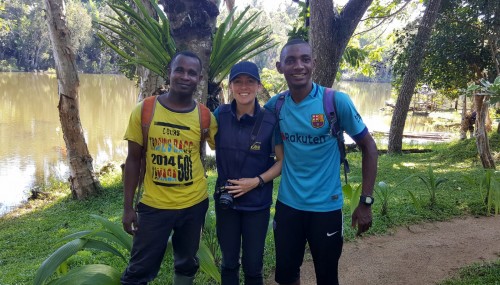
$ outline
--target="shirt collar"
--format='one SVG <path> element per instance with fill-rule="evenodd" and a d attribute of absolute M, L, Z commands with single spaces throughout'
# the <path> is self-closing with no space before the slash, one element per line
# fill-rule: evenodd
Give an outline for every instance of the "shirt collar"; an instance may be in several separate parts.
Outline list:
<path fill-rule="evenodd" d="M 260 111 L 261 111 L 261 108 L 258 102 L 257 98 L 256 97 L 254 103 L 255 105 L 254 112 L 253 116 L 246 114 L 241 117 L 240 120 L 246 120 L 248 116 L 250 118 L 255 118 Z M 232 115 L 236 118 L 236 104 L 237 104 L 235 99 L 233 99 L 231 103 L 231 111 Z"/>

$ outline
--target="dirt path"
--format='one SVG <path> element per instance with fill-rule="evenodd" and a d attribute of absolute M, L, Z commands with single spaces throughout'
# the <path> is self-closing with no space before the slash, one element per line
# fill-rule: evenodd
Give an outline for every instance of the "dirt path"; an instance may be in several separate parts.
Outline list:
<path fill-rule="evenodd" d="M 344 285 L 395 285 L 399 284 L 412 285 L 434 284 L 438 281 L 451 277 L 460 268 L 475 262 L 497 260 L 500 256 L 500 216 L 476 218 L 470 217 L 443 222 L 426 223 L 397 229 L 387 236 L 374 236 L 362 238 L 345 244 L 340 262 L 340 283 Z M 301 285 L 315 285 L 314 269 L 311 260 L 303 264 L 301 271 Z M 272 276 L 267 284 L 275 284 Z"/>

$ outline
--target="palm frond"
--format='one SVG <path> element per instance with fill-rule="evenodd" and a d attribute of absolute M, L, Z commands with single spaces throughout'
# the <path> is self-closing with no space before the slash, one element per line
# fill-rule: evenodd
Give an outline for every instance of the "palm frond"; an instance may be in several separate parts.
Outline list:
<path fill-rule="evenodd" d="M 165 78 L 167 77 L 167 66 L 176 50 L 174 41 L 170 34 L 170 29 L 169 22 L 155 1 L 150 0 L 153 7 L 157 13 L 160 20 L 159 21 L 150 16 L 142 3 L 137 0 L 133 0 L 138 10 L 137 12 L 124 1 L 114 4 L 108 3 L 109 7 L 113 10 L 116 15 L 115 17 L 107 17 L 107 20 L 100 21 L 96 21 L 103 32 L 98 33 L 99 38 L 108 46 L 120 55 L 125 61 L 127 65 L 140 65 Z M 110 35 L 105 34 L 104 31 L 110 32 Z"/>
<path fill-rule="evenodd" d="M 249 8 L 248 6 L 234 21 L 230 26 L 230 20 L 234 14 L 234 9 L 226 18 L 219 27 L 214 37 L 213 44 L 213 50 L 210 58 L 209 75 L 209 79 L 217 85 L 228 75 L 232 66 L 241 60 L 247 60 L 260 53 L 276 46 L 269 34 L 267 27 L 261 28 L 251 28 L 251 26 L 257 19 L 261 12 L 252 13 L 248 18 L 244 18 L 248 12 Z"/>

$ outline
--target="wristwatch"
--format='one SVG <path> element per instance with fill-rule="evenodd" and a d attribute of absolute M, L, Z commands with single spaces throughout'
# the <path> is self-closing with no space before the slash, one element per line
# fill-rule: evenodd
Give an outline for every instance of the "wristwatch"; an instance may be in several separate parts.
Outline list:
<path fill-rule="evenodd" d="M 263 179 L 260 175 L 257 175 L 257 177 L 259 180 L 258 188 L 259 187 L 263 187 L 265 183 Z"/>
<path fill-rule="evenodd" d="M 371 196 L 367 196 L 361 195 L 360 198 L 360 203 L 362 203 L 368 206 L 371 206 L 374 202 L 374 198 Z"/>

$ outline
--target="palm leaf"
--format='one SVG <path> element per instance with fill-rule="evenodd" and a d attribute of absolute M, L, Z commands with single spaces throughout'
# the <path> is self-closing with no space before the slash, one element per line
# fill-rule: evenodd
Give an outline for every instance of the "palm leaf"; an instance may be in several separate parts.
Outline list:
<path fill-rule="evenodd" d="M 229 27 L 229 23 L 234 14 L 234 9 L 218 28 L 213 41 L 213 50 L 211 54 L 209 68 L 209 80 L 218 85 L 229 73 L 231 67 L 240 60 L 246 60 L 262 52 L 275 46 L 277 44 L 272 44 L 272 40 L 266 28 L 255 29 L 250 27 L 255 21 L 261 12 L 254 13 L 244 20 L 244 18 L 250 8 L 248 6 L 234 21 Z"/>
<path fill-rule="evenodd" d="M 110 8 L 114 11 L 117 17 L 110 17 L 105 21 L 95 21 L 99 24 L 100 28 L 111 32 L 111 35 L 104 35 L 104 33 L 98 33 L 99 38 L 108 46 L 125 59 L 126 65 L 140 65 L 165 78 L 167 77 L 167 66 L 175 52 L 175 44 L 170 34 L 169 22 L 157 4 L 153 1 L 150 2 L 158 15 L 160 22 L 150 16 L 142 3 L 138 0 L 134 0 L 135 4 L 139 11 L 137 12 L 124 1 L 122 1 L 117 4 L 108 4 Z"/>
<path fill-rule="evenodd" d="M 92 264 L 90 265 L 85 265 L 72 270 L 67 274 L 49 284 L 53 285 L 116 285 L 120 284 L 121 273 L 117 270 L 110 266 L 102 264 Z"/>
<path fill-rule="evenodd" d="M 44 284 L 47 279 L 53 274 L 60 265 L 70 257 L 83 248 L 88 240 L 82 239 L 76 239 L 67 243 L 59 248 L 44 261 L 37 271 L 35 275 L 34 281 L 34 285 L 40 285 Z"/>
<path fill-rule="evenodd" d="M 130 236 L 125 232 L 121 226 L 121 225 L 116 224 L 100 216 L 92 214 L 91 216 L 99 221 L 103 226 L 105 228 L 112 234 L 117 237 L 117 239 L 120 243 L 121 247 L 122 246 L 129 251 L 131 251 L 132 245 L 132 240 Z"/>
<path fill-rule="evenodd" d="M 219 283 L 221 283 L 221 276 L 215 263 L 214 257 L 213 256 L 210 250 L 202 240 L 200 240 L 200 246 L 197 255 L 199 259 L 200 269 Z"/>
<path fill-rule="evenodd" d="M 87 239 L 87 241 L 83 247 L 82 249 L 88 248 L 89 249 L 95 249 L 111 253 L 122 258 L 127 263 L 127 259 L 117 250 L 114 247 L 107 243 L 103 241 L 92 239 Z"/>

